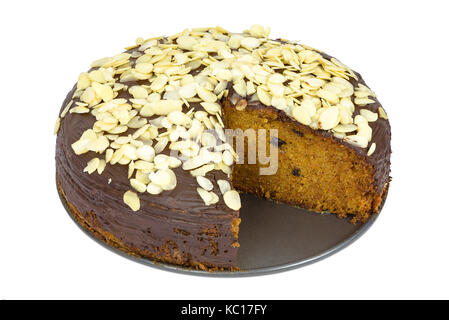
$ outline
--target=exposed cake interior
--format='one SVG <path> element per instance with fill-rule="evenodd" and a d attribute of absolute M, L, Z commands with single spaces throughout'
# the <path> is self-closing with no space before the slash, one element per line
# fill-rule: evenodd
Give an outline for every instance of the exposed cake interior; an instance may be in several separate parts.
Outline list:
<path fill-rule="evenodd" d="M 304 126 L 287 120 L 274 110 L 267 108 L 253 108 L 249 106 L 240 111 L 228 102 L 224 108 L 224 118 L 227 126 L 232 129 L 241 129 L 244 133 L 248 128 L 252 133 L 265 132 L 268 137 L 270 129 L 276 129 L 279 138 L 265 139 L 266 143 L 265 150 L 271 150 L 278 153 L 278 164 L 277 173 L 270 175 L 260 175 L 260 167 L 267 167 L 269 164 L 261 164 L 258 157 L 256 164 L 248 164 L 248 144 L 249 134 L 245 135 L 244 163 L 234 165 L 231 178 L 233 185 L 237 190 L 266 198 L 299 206 L 318 212 L 328 211 L 345 218 L 349 214 L 356 214 L 355 221 L 365 221 L 371 213 L 377 211 L 376 206 L 381 195 L 375 193 L 372 166 L 364 161 L 360 161 L 360 155 L 353 150 L 332 139 L 327 138 Z"/>

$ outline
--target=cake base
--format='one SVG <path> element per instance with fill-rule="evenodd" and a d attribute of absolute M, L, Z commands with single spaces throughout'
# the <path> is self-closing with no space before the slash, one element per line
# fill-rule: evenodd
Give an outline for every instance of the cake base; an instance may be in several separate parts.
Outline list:
<path fill-rule="evenodd" d="M 173 263 L 161 262 L 161 257 L 144 257 L 133 252 L 127 248 L 112 235 L 93 227 L 91 221 L 87 221 L 66 199 L 62 190 L 57 183 L 60 197 L 63 204 L 72 219 L 86 234 L 97 242 L 114 252 L 133 261 L 163 270 L 194 275 L 224 277 L 254 276 L 281 272 L 304 266 L 321 260 L 341 250 L 356 240 L 368 230 L 377 218 L 378 214 L 372 215 L 366 223 L 350 224 L 350 218 L 341 219 L 331 214 L 321 214 L 259 198 L 251 195 L 242 195 L 243 206 L 240 213 L 242 220 L 239 236 L 238 266 L 234 269 L 226 269 L 208 268 L 202 264 L 193 268 L 177 265 Z M 167 261 L 171 257 L 165 257 Z"/>

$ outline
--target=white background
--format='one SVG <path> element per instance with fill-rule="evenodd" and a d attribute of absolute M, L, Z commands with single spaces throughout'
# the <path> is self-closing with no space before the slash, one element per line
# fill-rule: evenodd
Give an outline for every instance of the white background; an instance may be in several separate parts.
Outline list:
<path fill-rule="evenodd" d="M 449 49 L 447 33 L 449 29 L 447 1 L 230 1 L 111 1 L 9 1 L 2 4 L 0 23 L 1 66 L 0 71 L 1 157 L 0 250 L 0 298 L 67 298 L 224 299 L 405 298 L 449 298 L 449 198 L 447 157 L 449 113 Z M 254 22 L 272 27 L 272 36 L 297 40 L 328 52 L 361 73 L 369 85 L 378 95 L 389 115 L 393 131 L 392 181 L 388 200 L 377 222 L 362 238 L 334 256 L 304 268 L 269 276 L 234 279 L 201 278 L 160 271 L 130 261 L 112 253 L 92 241 L 75 226 L 62 207 L 55 189 L 54 146 L 53 128 L 61 103 L 81 72 L 95 59 L 118 53 L 137 38 L 173 34 L 186 28 L 219 25 L 236 32 L 249 28 Z"/>

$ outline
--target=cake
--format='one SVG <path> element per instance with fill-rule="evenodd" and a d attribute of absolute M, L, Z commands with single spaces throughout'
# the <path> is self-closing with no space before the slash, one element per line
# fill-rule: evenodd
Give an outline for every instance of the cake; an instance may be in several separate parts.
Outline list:
<path fill-rule="evenodd" d="M 373 215 L 378 213 L 387 194 L 390 178 L 390 125 L 386 114 L 373 91 L 367 86 L 360 75 L 331 56 L 305 45 L 283 39 L 270 40 L 268 28 L 255 25 L 242 33 L 232 33 L 220 27 L 186 30 L 170 37 L 140 38 L 122 53 L 94 61 L 89 70 L 80 74 L 77 82 L 64 101 L 55 126 L 56 141 L 56 176 L 58 192 L 73 218 L 90 233 L 107 244 L 131 255 L 161 262 L 206 270 L 236 270 L 241 205 L 239 191 L 321 213 L 327 212 L 355 223 L 364 223 Z"/>

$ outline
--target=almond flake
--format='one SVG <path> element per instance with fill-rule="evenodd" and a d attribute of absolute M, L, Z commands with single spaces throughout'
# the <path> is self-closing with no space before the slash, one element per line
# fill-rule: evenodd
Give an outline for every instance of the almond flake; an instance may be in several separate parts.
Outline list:
<path fill-rule="evenodd" d="M 379 107 L 378 109 L 379 117 L 383 119 L 388 120 L 388 117 L 385 111 L 382 107 Z"/>
<path fill-rule="evenodd" d="M 237 93 L 238 94 L 243 97 L 246 97 L 247 93 L 247 90 L 245 81 L 242 79 L 236 83 L 233 87 L 234 89 Z"/>
<path fill-rule="evenodd" d="M 353 132 L 357 130 L 357 126 L 353 124 L 340 124 L 333 128 L 334 131 L 340 133 L 346 133 Z"/>
<path fill-rule="evenodd" d="M 176 111 L 182 111 L 182 109 L 183 101 L 179 100 L 161 100 L 150 103 L 149 104 L 153 113 L 153 114 L 160 115 L 167 115 L 171 112 Z"/>
<path fill-rule="evenodd" d="M 95 171 L 96 171 L 100 163 L 100 159 L 98 158 L 93 158 L 88 162 L 86 167 L 84 168 L 83 172 L 88 172 L 86 173 L 91 174 Z"/>
<path fill-rule="evenodd" d="M 374 100 L 367 98 L 355 98 L 354 101 L 355 104 L 361 106 L 365 106 L 367 105 L 375 102 Z"/>
<path fill-rule="evenodd" d="M 146 191 L 147 189 L 147 185 L 146 185 L 140 181 L 136 179 L 131 179 L 130 182 L 131 186 L 137 191 L 142 193 Z"/>
<path fill-rule="evenodd" d="M 97 170 L 98 174 L 100 174 L 100 176 L 103 172 L 106 166 L 106 161 L 103 159 L 101 159 L 98 165 Z"/>
<path fill-rule="evenodd" d="M 327 130 L 334 128 L 339 122 L 339 111 L 338 107 L 334 106 L 333 107 L 325 108 L 319 117 L 318 125 L 320 129 Z"/>
<path fill-rule="evenodd" d="M 360 111 L 360 115 L 361 115 L 365 118 L 366 118 L 368 122 L 375 122 L 378 118 L 378 114 L 369 110 L 365 109 L 361 109 Z"/>
<path fill-rule="evenodd" d="M 293 118 L 302 124 L 306 125 L 310 125 L 311 121 L 312 121 L 309 112 L 302 106 L 298 106 L 296 105 L 293 109 L 292 114 Z"/>
<path fill-rule="evenodd" d="M 134 192 L 130 190 L 126 192 L 125 191 L 123 198 L 124 202 L 134 211 L 138 211 L 140 208 L 140 200 L 137 194 Z"/>
<path fill-rule="evenodd" d="M 61 120 L 61 119 L 62 118 L 58 117 L 54 127 L 54 134 L 56 135 L 58 132 L 60 128 Z"/>
<path fill-rule="evenodd" d="M 74 101 L 72 100 L 70 100 L 70 101 L 65 107 L 61 113 L 60 118 L 64 118 L 67 113 L 70 109 L 70 108 L 72 105 Z"/>
<path fill-rule="evenodd" d="M 235 210 L 239 210 L 241 207 L 241 202 L 240 197 L 238 192 L 234 190 L 229 190 L 224 193 L 223 198 L 225 203 L 230 209 Z"/>
<path fill-rule="evenodd" d="M 197 182 L 200 186 L 201 187 L 207 191 L 211 191 L 213 189 L 213 185 L 211 181 L 208 179 L 202 176 L 197 176 L 196 178 Z"/>
<path fill-rule="evenodd" d="M 376 148 L 376 143 L 372 143 L 367 153 L 367 156 L 371 156 L 374 152 Z"/>
<path fill-rule="evenodd" d="M 233 164 L 234 160 L 234 159 L 230 151 L 229 150 L 225 150 L 223 153 L 223 164 L 224 162 L 227 166 L 231 166 Z"/>
<path fill-rule="evenodd" d="M 180 125 L 185 126 L 190 124 L 191 122 L 191 118 L 181 111 L 174 111 L 170 113 L 169 113 L 167 117 L 168 120 L 172 123 L 176 125 Z"/>
<path fill-rule="evenodd" d="M 245 37 L 241 40 L 240 44 L 241 46 L 247 48 L 245 49 L 251 50 L 256 48 L 260 46 L 260 42 L 257 38 L 249 37 Z"/>
<path fill-rule="evenodd" d="M 104 85 L 97 82 L 93 82 L 92 85 L 93 90 L 94 90 L 96 95 L 104 101 L 107 102 L 112 100 L 113 98 L 113 91 L 111 87 L 107 85 Z"/>
<path fill-rule="evenodd" d="M 136 99 L 146 99 L 148 96 L 148 92 L 144 87 L 140 86 L 133 86 L 127 91 Z"/>
<path fill-rule="evenodd" d="M 213 170 L 214 169 L 214 165 L 212 164 L 207 164 L 209 165 L 204 165 L 196 169 L 190 171 L 190 174 L 195 177 L 198 176 L 205 176 L 208 172 Z"/>
<path fill-rule="evenodd" d="M 83 106 L 77 106 L 72 108 L 71 108 L 69 112 L 69 113 L 73 114 L 72 113 L 82 114 L 89 113 L 90 111 L 89 109 Z"/>
<path fill-rule="evenodd" d="M 149 183 L 147 187 L 147 192 L 153 195 L 157 195 L 161 193 L 164 190 L 161 187 L 153 183 Z"/>
<path fill-rule="evenodd" d="M 214 135 L 208 132 L 206 132 L 202 134 L 201 141 L 202 145 L 206 147 L 212 147 L 216 146 L 216 139 Z"/>
<path fill-rule="evenodd" d="M 183 85 L 179 90 L 179 95 L 184 98 L 188 99 L 194 97 L 196 94 L 197 83 L 189 83 L 189 84 Z"/>
<path fill-rule="evenodd" d="M 338 95 L 331 91 L 329 90 L 321 89 L 317 92 L 317 96 L 324 99 L 328 101 L 329 103 L 334 104 L 338 103 L 339 101 Z"/>
<path fill-rule="evenodd" d="M 217 114 L 221 114 L 221 107 L 218 103 L 210 102 L 202 102 L 201 105 L 208 113 L 213 115 Z"/>
<path fill-rule="evenodd" d="M 249 31 L 249 32 L 252 36 L 257 38 L 266 36 L 265 35 L 265 31 L 263 26 L 257 24 L 252 26 L 251 27 Z"/>
<path fill-rule="evenodd" d="M 267 91 L 265 90 L 260 86 L 257 89 L 257 94 L 259 101 L 263 103 L 265 105 L 270 106 L 271 104 L 271 97 Z"/>
<path fill-rule="evenodd" d="M 167 145 L 169 141 L 170 140 L 166 138 L 162 138 L 155 144 L 154 149 L 155 153 L 157 154 L 163 151 Z"/>
<path fill-rule="evenodd" d="M 217 96 L 213 93 L 209 91 L 202 87 L 198 87 L 196 90 L 199 97 L 206 102 L 212 103 L 216 101 L 217 101 Z"/>
<path fill-rule="evenodd" d="M 138 63 L 135 68 L 138 72 L 146 74 L 150 73 L 153 69 L 153 64 L 149 63 Z"/>
<path fill-rule="evenodd" d="M 183 35 L 179 37 L 178 38 L 176 41 L 181 49 L 190 50 L 192 50 L 195 45 L 197 44 L 197 40 L 195 38 L 188 36 Z"/>
<path fill-rule="evenodd" d="M 206 205 L 210 205 L 210 204 L 213 199 L 213 197 L 211 193 L 200 187 L 198 187 L 197 190 L 198 193 Z"/>
<path fill-rule="evenodd" d="M 307 110 L 308 113 L 311 117 L 315 115 L 316 113 L 316 107 L 312 99 L 303 99 L 301 103 L 301 107 L 302 107 Z"/>
<path fill-rule="evenodd" d="M 154 148 L 148 145 L 144 145 L 144 146 L 137 148 L 136 152 L 136 156 L 140 159 L 147 161 L 153 161 L 153 160 L 155 156 L 155 152 Z"/>
<path fill-rule="evenodd" d="M 221 193 L 224 194 L 228 191 L 231 190 L 231 187 L 229 182 L 225 180 L 217 180 L 217 183 L 219 187 Z"/>
<path fill-rule="evenodd" d="M 161 74 L 153 81 L 150 87 L 152 91 L 158 92 L 162 90 L 168 81 L 168 77 L 166 76 L 167 75 Z"/>
<path fill-rule="evenodd" d="M 154 169 L 155 166 L 154 163 L 142 160 L 137 160 L 134 164 L 135 169 L 142 170 L 150 171 Z"/>
<path fill-rule="evenodd" d="M 344 137 L 344 141 L 345 141 L 355 146 L 361 147 L 362 148 L 366 148 L 368 144 L 368 138 L 367 140 L 364 136 L 358 135 L 352 135 Z"/>

